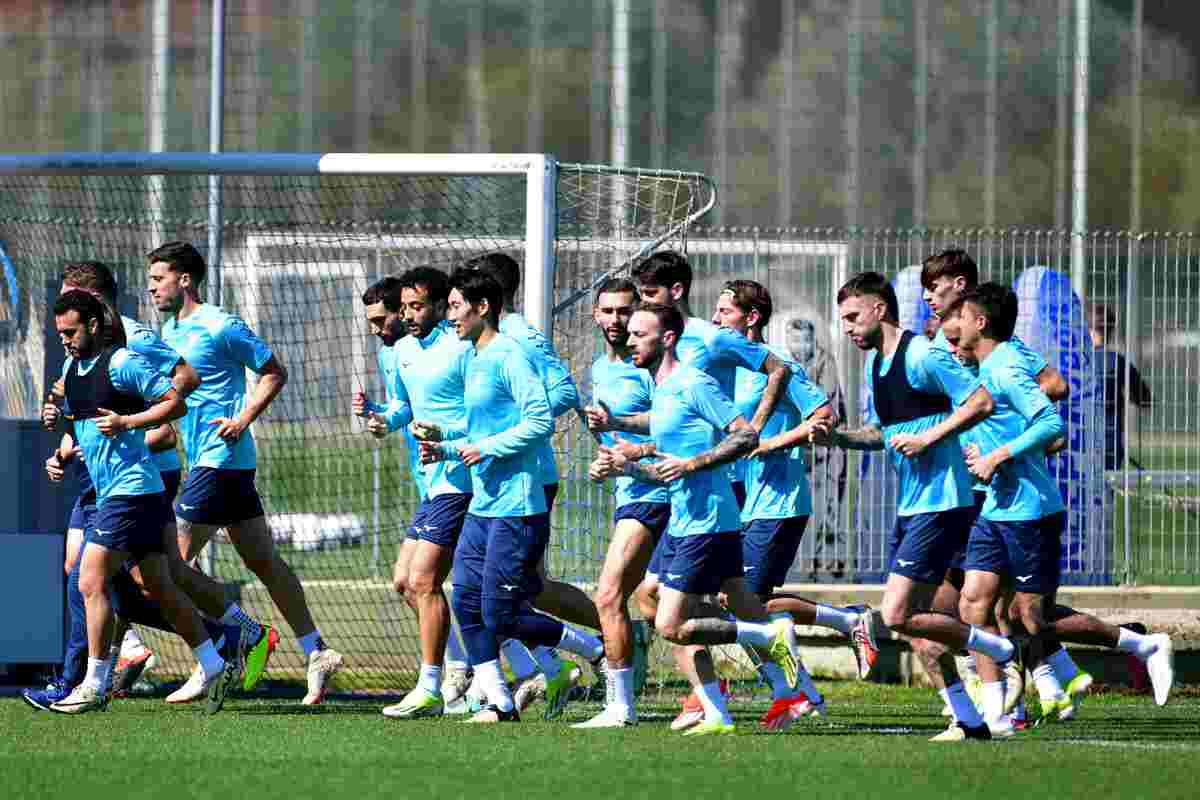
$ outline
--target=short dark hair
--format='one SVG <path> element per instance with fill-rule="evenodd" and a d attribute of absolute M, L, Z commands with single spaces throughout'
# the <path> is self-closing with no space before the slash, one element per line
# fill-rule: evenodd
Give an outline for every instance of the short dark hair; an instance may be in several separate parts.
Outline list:
<path fill-rule="evenodd" d="M 650 313 L 656 316 L 661 328 L 665 331 L 673 331 L 677 338 L 682 337 L 686 323 L 681 312 L 675 306 L 653 303 L 640 302 L 635 309 L 637 311 Z"/>
<path fill-rule="evenodd" d="M 394 313 L 401 309 L 401 291 L 403 287 L 401 280 L 393 276 L 385 276 L 367 288 L 361 299 L 364 306 L 368 306 L 382 302 L 387 310 Z"/>
<path fill-rule="evenodd" d="M 732 296 L 732 303 L 747 314 L 752 310 L 757 310 L 760 316 L 759 327 L 766 327 L 773 313 L 773 302 L 769 291 L 764 285 L 752 280 L 739 279 L 725 282 L 721 293 L 729 292 Z"/>
<path fill-rule="evenodd" d="M 521 276 L 519 264 L 510 256 L 502 252 L 494 252 L 475 257 L 466 262 L 464 268 L 482 271 L 491 276 L 501 287 L 504 300 L 509 301 L 513 300 L 520 285 Z"/>
<path fill-rule="evenodd" d="M 923 264 L 921 274 L 921 286 L 926 289 L 932 289 L 934 282 L 940 277 L 964 277 L 967 289 L 971 289 L 977 286 L 979 280 L 977 264 L 964 249 L 951 248 L 926 258 Z"/>
<path fill-rule="evenodd" d="M 203 257 L 192 244 L 180 241 L 175 241 L 164 244 L 153 250 L 147 255 L 149 263 L 163 262 L 167 264 L 172 271 L 183 273 L 190 275 L 194 284 L 198 286 L 203 282 L 206 276 L 207 267 Z"/>
<path fill-rule="evenodd" d="M 430 300 L 435 303 L 446 303 L 450 290 L 450 278 L 442 271 L 430 266 L 420 266 L 408 270 L 400 276 L 399 280 L 402 289 L 415 289 L 424 288 Z"/>
<path fill-rule="evenodd" d="M 985 330 L 986 335 L 999 341 L 1008 341 L 1014 334 L 1019 308 L 1017 295 L 1012 289 L 997 283 L 983 283 L 966 292 L 946 309 L 946 317 L 958 316 L 963 306 L 970 304 L 989 320 Z"/>
<path fill-rule="evenodd" d="M 608 293 L 628 293 L 632 294 L 635 302 L 640 301 L 640 293 L 637 287 L 631 280 L 621 277 L 609 277 L 602 282 L 596 289 L 594 297 L 594 302 L 598 301 L 601 294 Z"/>
<path fill-rule="evenodd" d="M 449 278 L 450 289 L 458 291 L 469 304 L 476 305 L 486 300 L 489 305 L 489 319 L 494 327 L 498 328 L 503 299 L 503 290 L 500 283 L 491 275 L 482 270 L 464 267 L 456 270 Z"/>
<path fill-rule="evenodd" d="M 634 280 L 640 285 L 662 286 L 668 288 L 679 282 L 683 287 L 685 299 L 689 294 L 693 279 L 693 270 L 684 256 L 674 250 L 664 250 L 653 254 L 633 267 L 631 274 Z"/>
<path fill-rule="evenodd" d="M 107 344 L 122 347 L 127 343 L 123 325 L 117 312 L 108 304 L 89 292 L 82 289 L 73 289 L 59 295 L 54 303 L 53 312 L 55 317 L 62 316 L 71 311 L 75 311 L 79 314 L 81 321 L 86 324 L 92 320 L 98 320 L 100 330 L 106 332 L 105 340 Z"/>
<path fill-rule="evenodd" d="M 898 324 L 899 318 L 899 304 L 893 287 L 883 274 L 876 272 L 863 272 L 854 276 L 839 289 L 836 300 L 840 304 L 849 297 L 874 296 L 884 300 L 888 310 L 888 317 L 891 322 Z"/>
<path fill-rule="evenodd" d="M 108 266 L 98 261 L 81 261 L 66 264 L 63 269 L 62 283 L 71 287 L 97 292 L 111 304 L 117 303 L 118 287 L 114 274 Z"/>

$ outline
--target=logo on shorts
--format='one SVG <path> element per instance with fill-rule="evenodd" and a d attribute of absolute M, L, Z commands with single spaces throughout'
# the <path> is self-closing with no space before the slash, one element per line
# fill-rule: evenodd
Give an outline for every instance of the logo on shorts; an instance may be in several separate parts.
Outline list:
<path fill-rule="evenodd" d="M 1030 575 L 1023 576 L 1015 576 L 1018 581 L 1023 583 L 1029 581 L 1033 577 L 1031 573 Z"/>
<path fill-rule="evenodd" d="M 193 510 L 196 506 L 187 504 L 180 502 L 179 506 L 181 510 L 188 511 Z"/>
<path fill-rule="evenodd" d="M 97 535 L 106 536 L 111 535 L 112 531 L 96 528 L 95 531 Z"/>
<path fill-rule="evenodd" d="M 513 591 L 518 587 L 515 585 L 500 585 L 500 589 L 501 588 L 507 591 Z"/>
<path fill-rule="evenodd" d="M 677 580 L 683 576 L 680 574 L 667 573 L 668 580 Z"/>
<path fill-rule="evenodd" d="M 897 559 L 897 564 L 901 567 L 907 567 L 911 566 L 916 562 L 908 560 Z"/>
<path fill-rule="evenodd" d="M 754 566 L 744 566 L 744 572 L 748 572 L 752 571 L 757 568 Z"/>

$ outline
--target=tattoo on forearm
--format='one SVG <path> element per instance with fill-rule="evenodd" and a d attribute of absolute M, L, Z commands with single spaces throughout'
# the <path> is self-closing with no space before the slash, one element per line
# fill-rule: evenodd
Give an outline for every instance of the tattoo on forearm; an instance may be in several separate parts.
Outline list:
<path fill-rule="evenodd" d="M 659 477 L 652 463 L 644 463 L 628 460 L 624 468 L 624 474 L 634 478 L 639 481 L 646 483 L 663 486 L 669 486 L 670 482 L 664 480 Z"/>
<path fill-rule="evenodd" d="M 709 469 L 713 467 L 732 462 L 753 451 L 758 446 L 758 435 L 751 427 L 742 427 L 730 432 L 721 442 L 711 449 L 695 457 L 694 461 L 697 470 Z"/>
<path fill-rule="evenodd" d="M 609 427 L 615 430 L 623 432 L 632 433 L 649 434 L 650 430 L 649 413 L 643 412 L 637 414 L 626 416 L 611 416 L 609 422 Z"/>
<path fill-rule="evenodd" d="M 756 428 L 761 428 L 765 425 L 776 407 L 786 385 L 791 376 L 790 370 L 784 367 L 769 373 L 768 380 L 761 397 L 752 421 Z"/>
<path fill-rule="evenodd" d="M 884 445 L 883 433 L 879 427 L 868 425 L 858 429 L 835 431 L 839 446 L 853 450 L 876 450 L 883 449 Z"/>

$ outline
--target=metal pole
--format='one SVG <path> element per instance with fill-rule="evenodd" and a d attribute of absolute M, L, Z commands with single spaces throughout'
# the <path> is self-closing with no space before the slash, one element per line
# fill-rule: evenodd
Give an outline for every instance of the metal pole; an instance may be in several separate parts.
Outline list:
<path fill-rule="evenodd" d="M 355 7 L 355 40 L 353 52 L 353 67 L 355 99 L 354 128 L 354 150 L 361 153 L 370 151 L 370 129 L 372 102 L 372 86 L 371 81 L 373 54 L 373 38 L 375 27 L 375 0 L 359 0 Z"/>
<path fill-rule="evenodd" d="M 221 153 L 223 146 L 225 11 L 224 0 L 212 0 L 209 138 L 209 153 Z M 221 297 L 222 192 L 221 176 L 209 175 L 208 218 L 208 297 L 210 302 L 220 305 Z"/>
<path fill-rule="evenodd" d="M 998 79 L 999 65 L 998 42 L 998 0 L 989 0 L 987 12 L 986 29 L 987 64 L 985 124 L 985 164 L 984 222 L 986 227 L 993 228 L 996 223 L 996 184 L 998 137 Z"/>
<path fill-rule="evenodd" d="M 1133 562 L 1132 533 L 1133 521 L 1132 517 L 1131 472 L 1130 454 L 1132 443 L 1130 429 L 1135 407 L 1131 397 L 1131 368 L 1138 356 L 1137 351 L 1140 302 L 1138 280 L 1140 249 L 1140 235 L 1135 230 L 1129 237 L 1129 254 L 1126 272 L 1124 349 L 1126 353 L 1124 383 L 1124 406 L 1118 413 L 1124 414 L 1123 438 L 1123 449 L 1125 457 L 1120 467 L 1122 471 L 1124 540 L 1123 544 L 1125 557 L 1124 584 L 1133 584 L 1135 579 L 1135 566 Z M 1141 6 L 1141 0 L 1137 0 L 1136 5 Z"/>
<path fill-rule="evenodd" d="M 792 134 L 795 118 L 795 0 L 782 0 L 782 63 L 784 94 L 782 106 L 777 112 L 779 190 L 778 213 L 777 219 L 779 227 L 786 227 L 793 219 L 793 183 Z"/>
<path fill-rule="evenodd" d="M 1073 201 L 1071 255 L 1071 276 L 1073 288 L 1081 302 L 1085 300 L 1086 272 L 1084 261 L 1084 240 L 1087 230 L 1087 187 L 1088 141 L 1087 115 L 1088 107 L 1090 0 L 1076 0 L 1075 7 L 1076 33 L 1076 44 L 1074 78 L 1074 136 Z"/>
<path fill-rule="evenodd" d="M 665 168 L 667 163 L 667 127 L 668 123 L 667 72 L 669 42 L 667 32 L 668 15 L 667 0 L 654 0 L 652 63 L 652 87 L 653 119 L 650 167 L 658 169 Z"/>
<path fill-rule="evenodd" d="M 916 122 L 914 136 L 914 149 L 912 165 L 913 199 L 913 224 L 922 229 L 927 223 L 928 202 L 927 191 L 928 182 L 927 167 L 928 133 L 928 33 L 929 23 L 928 0 L 914 0 L 916 69 L 914 88 L 914 97 L 916 108 Z"/>
<path fill-rule="evenodd" d="M 1071 44 L 1070 35 L 1070 0 L 1060 0 L 1057 18 L 1057 71 L 1055 131 L 1054 211 L 1055 229 L 1061 231 L 1067 228 L 1068 180 L 1067 166 L 1068 126 L 1067 96 L 1069 83 L 1069 53 Z"/>
<path fill-rule="evenodd" d="M 628 165 L 630 87 L 629 82 L 630 32 L 630 0 L 613 0 L 612 66 L 611 85 L 612 96 L 611 105 L 610 158 L 613 165 L 621 169 Z M 612 235 L 619 240 L 624 237 L 624 209 L 625 201 L 623 180 L 617 179 L 612 182 L 612 205 L 611 209 Z"/>
<path fill-rule="evenodd" d="M 169 0 L 155 0 L 152 10 L 151 38 L 152 50 L 151 70 L 147 114 L 147 137 L 148 151 L 161 152 L 166 149 L 170 91 L 170 52 L 171 6 Z M 148 176 L 148 210 L 151 221 L 149 250 L 163 243 L 166 234 L 163 209 L 164 203 L 165 179 L 163 175 Z"/>
<path fill-rule="evenodd" d="M 467 11 L 468 37 L 467 45 L 468 55 L 468 74 L 471 115 L 471 151 L 479 153 L 490 150 L 488 131 L 487 95 L 484 73 L 484 0 L 479 0 L 470 5 Z"/>
<path fill-rule="evenodd" d="M 1133 41 L 1134 57 L 1132 81 L 1131 134 L 1131 189 L 1130 229 L 1135 234 L 1140 231 L 1142 224 L 1142 177 L 1141 158 L 1143 127 L 1142 111 L 1142 89 L 1144 58 L 1144 0 L 1134 0 L 1133 15 Z"/>
<path fill-rule="evenodd" d="M 860 139 L 862 68 L 862 24 L 863 0 L 852 0 L 848 24 L 848 45 L 846 133 L 847 139 L 846 221 L 848 227 L 853 228 L 860 224 Z"/>
<path fill-rule="evenodd" d="M 544 138 L 545 35 L 546 21 L 546 0 L 532 0 L 529 8 L 530 50 L 527 132 L 528 152 L 541 152 L 544 148 L 543 142 Z"/>
<path fill-rule="evenodd" d="M 413 17 L 413 40 L 411 50 L 412 106 L 411 150 L 418 153 L 425 151 L 427 139 L 427 77 L 428 23 L 430 8 L 430 0 L 415 0 Z"/>

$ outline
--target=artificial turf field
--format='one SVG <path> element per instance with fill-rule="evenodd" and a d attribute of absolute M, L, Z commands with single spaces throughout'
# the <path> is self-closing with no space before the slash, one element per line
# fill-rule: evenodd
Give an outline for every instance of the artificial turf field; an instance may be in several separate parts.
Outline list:
<path fill-rule="evenodd" d="M 470 797 L 484 800 L 550 798 L 784 798 L 935 798 L 966 790 L 973 796 L 1055 800 L 1142 797 L 1200 797 L 1200 691 L 1180 691 L 1165 708 L 1157 708 L 1148 697 L 1100 694 L 1089 697 L 1076 721 L 1033 729 L 1004 742 L 933 744 L 926 739 L 946 727 L 931 690 L 835 682 L 826 686 L 830 712 L 823 720 L 798 724 L 786 734 L 759 733 L 756 722 L 766 705 L 734 700 L 739 732 L 733 737 L 683 738 L 666 727 L 676 706 L 643 707 L 643 722 L 635 729 L 574 732 L 565 723 L 585 719 L 597 706 L 571 705 L 565 721 L 542 722 L 536 705 L 521 723 L 475 727 L 461 724 L 462 717 L 400 723 L 380 716 L 381 700 L 332 700 L 315 709 L 301 708 L 295 700 L 231 699 L 221 714 L 207 718 L 200 707 L 168 707 L 159 698 L 115 701 L 109 712 L 70 717 L 32 711 L 20 699 L 0 699 L 0 797 L 178 798 L 201 797 L 225 800 L 322 797 L 337 800 Z"/>

